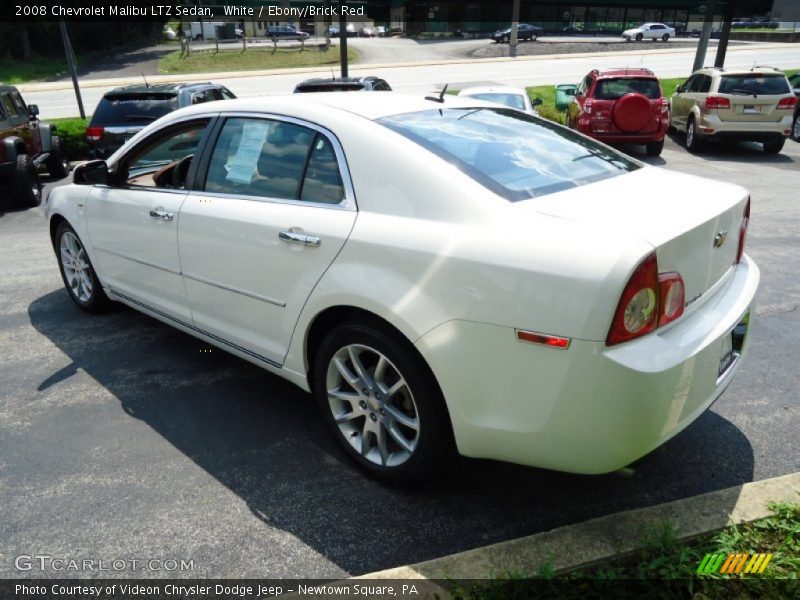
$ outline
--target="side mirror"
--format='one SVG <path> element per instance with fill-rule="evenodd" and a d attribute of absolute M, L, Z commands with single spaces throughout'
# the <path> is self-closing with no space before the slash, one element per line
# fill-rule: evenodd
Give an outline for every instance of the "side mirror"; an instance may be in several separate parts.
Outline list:
<path fill-rule="evenodd" d="M 573 96 L 577 96 L 578 94 L 576 89 L 572 89 L 570 88 L 566 90 L 565 91 L 566 95 Z"/>
<path fill-rule="evenodd" d="M 676 90 L 677 93 L 683 93 L 685 90 L 685 85 L 682 84 L 677 87 Z"/>
<path fill-rule="evenodd" d="M 82 164 L 76 167 L 73 174 L 73 183 L 81 185 L 90 185 L 103 184 L 108 185 L 111 180 L 107 163 L 103 160 L 94 160 Z"/>
<path fill-rule="evenodd" d="M 542 105 L 543 102 L 542 99 L 537 97 L 532 100 L 531 101 L 532 108 L 537 106 Z"/>
<path fill-rule="evenodd" d="M 35 120 L 40 111 L 39 110 L 38 105 L 34 104 L 32 104 L 28 106 L 28 111 L 29 117 L 31 120 Z"/>

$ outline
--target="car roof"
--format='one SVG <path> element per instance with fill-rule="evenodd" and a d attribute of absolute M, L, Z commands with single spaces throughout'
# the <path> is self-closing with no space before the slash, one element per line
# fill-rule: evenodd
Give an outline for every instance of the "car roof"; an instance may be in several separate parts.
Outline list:
<path fill-rule="evenodd" d="M 253 97 L 203 103 L 171 112 L 169 116 L 175 118 L 195 114 L 206 114 L 219 111 L 293 115 L 302 119 L 304 115 L 332 113 L 336 111 L 353 114 L 370 120 L 376 120 L 387 116 L 443 108 L 459 108 L 478 107 L 497 108 L 497 104 L 463 96 L 445 95 L 443 103 L 426 99 L 421 95 L 386 91 L 378 93 L 348 94 L 332 94 L 328 92 Z"/>
<path fill-rule="evenodd" d="M 104 96 L 126 94 L 146 94 L 150 93 L 154 94 L 175 93 L 182 91 L 190 91 L 194 89 L 203 89 L 209 87 L 222 87 L 218 84 L 214 84 L 210 82 L 202 83 L 175 83 L 153 84 L 140 84 L 117 87 L 104 94 Z"/>
<path fill-rule="evenodd" d="M 598 78 L 614 78 L 635 77 L 639 78 L 643 77 L 650 78 L 655 78 L 654 72 L 649 69 L 643 68 L 609 68 L 595 71 Z"/>
<path fill-rule="evenodd" d="M 472 86 L 461 90 L 460 89 L 459 96 L 470 96 L 474 94 L 495 93 L 517 94 L 525 96 L 527 93 L 523 88 L 510 86 Z"/>
<path fill-rule="evenodd" d="M 762 75 L 785 76 L 785 73 L 778 69 L 773 67 L 763 66 L 757 66 L 749 69 L 732 69 L 713 67 L 704 67 L 696 71 L 705 74 L 734 75 L 740 76 L 743 75 Z"/>

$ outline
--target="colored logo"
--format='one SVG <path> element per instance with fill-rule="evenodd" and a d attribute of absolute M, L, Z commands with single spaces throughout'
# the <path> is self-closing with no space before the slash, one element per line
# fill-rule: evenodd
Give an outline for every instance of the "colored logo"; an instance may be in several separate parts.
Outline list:
<path fill-rule="evenodd" d="M 727 574 L 762 574 L 773 556 L 773 554 L 761 553 L 750 554 L 746 553 L 735 553 L 725 554 L 721 553 L 719 554 L 706 554 L 696 571 L 699 574 L 710 574 L 714 573 Z"/>

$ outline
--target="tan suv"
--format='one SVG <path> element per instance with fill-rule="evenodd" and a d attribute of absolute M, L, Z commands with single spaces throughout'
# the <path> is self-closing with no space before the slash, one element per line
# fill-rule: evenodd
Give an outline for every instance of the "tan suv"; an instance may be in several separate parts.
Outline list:
<path fill-rule="evenodd" d="M 762 142 L 765 153 L 779 153 L 791 132 L 793 115 L 798 100 L 793 93 L 786 77 L 781 71 L 767 67 L 757 67 L 750 70 L 729 70 L 722 68 L 704 68 L 697 71 L 677 89 L 670 99 L 670 128 L 686 132 L 686 148 L 692 152 L 698 151 L 704 142 L 714 140 L 732 140 Z"/>

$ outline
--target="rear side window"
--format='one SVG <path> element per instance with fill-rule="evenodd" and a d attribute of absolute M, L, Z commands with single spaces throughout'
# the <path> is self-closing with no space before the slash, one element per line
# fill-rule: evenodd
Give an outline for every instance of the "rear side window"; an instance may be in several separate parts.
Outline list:
<path fill-rule="evenodd" d="M 377 121 L 451 163 L 482 185 L 510 201 L 524 200 L 592 183 L 638 169 L 638 165 L 615 151 L 569 130 L 537 117 L 507 108 L 443 108 L 382 118 Z"/>
<path fill-rule="evenodd" d="M 724 75 L 721 79 L 718 91 L 723 94 L 739 95 L 780 95 L 790 93 L 789 83 L 783 75 L 768 75 L 754 74 L 752 75 Z"/>
<path fill-rule="evenodd" d="M 178 99 L 177 94 L 108 94 L 100 101 L 92 117 L 92 125 L 127 124 L 145 125 L 178 108 Z"/>
<path fill-rule="evenodd" d="M 612 79 L 603 79 L 598 81 L 595 89 L 594 98 L 604 100 L 616 100 L 629 93 L 637 93 L 645 95 L 648 99 L 657 99 L 661 97 L 661 92 L 659 84 L 656 79 L 639 78 L 614 78 Z"/>

